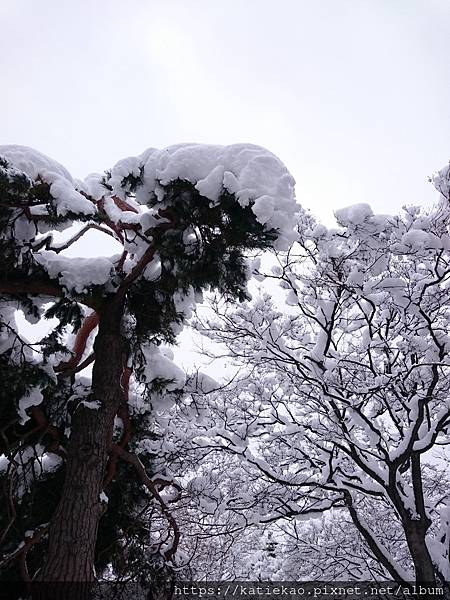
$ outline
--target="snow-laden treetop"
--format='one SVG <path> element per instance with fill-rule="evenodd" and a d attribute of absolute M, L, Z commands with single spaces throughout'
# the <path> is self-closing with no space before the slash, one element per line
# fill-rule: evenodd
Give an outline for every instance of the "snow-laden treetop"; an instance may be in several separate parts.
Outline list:
<path fill-rule="evenodd" d="M 213 203 L 218 203 L 223 190 L 233 194 L 241 206 L 250 206 L 258 222 L 270 229 L 276 229 L 278 233 L 277 247 L 285 247 L 295 238 L 293 228 L 294 216 L 298 209 L 294 194 L 295 181 L 280 160 L 264 148 L 249 144 L 236 144 L 228 146 L 193 144 L 179 144 L 159 150 L 151 147 L 137 157 L 130 157 L 120 160 L 107 175 L 91 174 L 83 182 L 75 181 L 62 165 L 34 149 L 17 145 L 0 145 L 0 157 L 4 157 L 10 165 L 25 173 L 33 180 L 39 179 L 50 185 L 50 192 L 55 200 L 57 214 L 63 216 L 69 212 L 88 215 L 96 213 L 96 205 L 90 200 L 98 200 L 106 195 L 115 196 L 124 200 L 132 190 L 138 204 L 148 204 L 150 196 L 163 203 L 164 193 L 162 186 L 178 180 L 191 182 L 202 196 Z"/>
<path fill-rule="evenodd" d="M 252 210 L 260 223 L 279 230 L 281 237 L 291 239 L 292 219 L 296 210 L 294 195 L 295 181 L 278 158 L 268 151 L 256 145 L 244 144 L 236 144 L 228 146 L 189 144 L 179 144 L 160 150 L 150 148 L 137 157 L 132 157 L 121 160 L 112 169 L 109 183 L 114 194 L 123 197 L 124 192 L 123 183 L 130 175 L 141 177 L 143 184 L 136 194 L 137 200 L 145 204 L 150 192 L 162 199 L 162 186 L 178 179 L 192 182 L 201 195 L 215 203 L 219 201 L 220 193 L 225 190 L 235 195 L 242 206 L 251 204 Z M 92 185 L 93 178 L 89 179 L 89 191 L 95 196 L 102 191 Z"/>
<path fill-rule="evenodd" d="M 1 272 L 4 293 L 19 298 L 28 319 L 38 318 L 39 296 L 59 298 L 56 311 L 62 306 L 81 316 L 79 304 L 100 313 L 112 297 L 124 302 L 135 320 L 135 338 L 154 336 L 171 342 L 204 290 L 216 290 L 228 298 L 247 298 L 246 285 L 251 272 L 247 263 L 248 253 L 270 248 L 287 249 L 297 237 L 297 213 L 301 212 L 294 195 L 294 180 L 278 158 L 260 146 L 241 144 L 226 146 L 180 144 L 160 150 L 149 148 L 139 156 L 125 158 L 103 174 L 91 174 L 82 181 L 74 179 L 64 166 L 34 149 L 17 145 L 0 145 L 0 192 L 4 215 L 0 224 L 0 252 L 3 257 Z M 96 258 L 74 258 L 66 255 L 65 250 L 91 229 L 95 229 L 116 240 L 123 247 L 120 255 L 104 257 L 101 247 Z M 69 238 L 57 243 L 52 233 L 72 227 Z"/>
<path fill-rule="evenodd" d="M 450 200 L 450 163 L 438 171 L 434 173 L 430 179 L 436 188 L 446 200 Z"/>

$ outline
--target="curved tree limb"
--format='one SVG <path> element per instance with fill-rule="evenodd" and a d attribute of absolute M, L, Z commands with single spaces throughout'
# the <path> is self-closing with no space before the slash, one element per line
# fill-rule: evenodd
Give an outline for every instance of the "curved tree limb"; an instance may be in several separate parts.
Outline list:
<path fill-rule="evenodd" d="M 164 558 L 169 561 L 173 558 L 177 550 L 181 535 L 179 529 L 178 525 L 174 517 L 169 510 L 166 503 L 161 496 L 157 488 L 158 484 L 168 487 L 173 485 L 170 481 L 153 481 L 148 475 L 143 464 L 137 456 L 117 446 L 115 451 L 125 461 L 134 466 L 143 484 L 151 493 L 160 505 L 161 511 L 167 520 L 173 532 L 173 538 L 172 543 L 168 549 L 163 552 Z"/>
<path fill-rule="evenodd" d="M 89 336 L 98 325 L 99 321 L 99 317 L 98 312 L 94 311 L 86 317 L 76 336 L 74 346 L 72 351 L 73 355 L 69 361 L 59 364 L 54 369 L 56 373 L 63 373 L 70 372 L 77 367 L 82 357 L 86 347 Z"/>

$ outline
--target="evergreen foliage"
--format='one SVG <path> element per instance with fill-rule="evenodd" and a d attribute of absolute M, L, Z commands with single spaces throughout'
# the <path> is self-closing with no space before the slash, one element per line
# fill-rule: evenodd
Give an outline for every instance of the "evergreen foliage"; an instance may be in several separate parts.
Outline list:
<path fill-rule="evenodd" d="M 259 222 L 252 209 L 254 202 L 240 203 L 236 195 L 223 188 L 216 202 L 200 194 L 194 182 L 178 178 L 160 186 L 164 197 L 150 192 L 139 210 L 114 196 L 110 171 L 102 179 L 104 194 L 122 210 L 139 214 L 131 226 L 113 219 L 104 205 L 104 198 L 95 198 L 82 190 L 74 192 L 94 206 L 61 210 L 60 199 L 54 192 L 55 176 L 31 177 L 0 156 L 0 287 L 2 294 L 0 317 L 1 438 L 0 449 L 6 459 L 0 472 L 1 513 L 0 531 L 3 560 L 0 557 L 0 582 L 24 579 L 24 567 L 29 578 L 37 577 L 48 556 L 46 532 L 28 546 L 26 542 L 51 521 L 62 495 L 68 446 L 75 413 L 93 398 L 87 371 L 78 372 L 88 338 L 80 351 L 74 348 L 89 318 L 96 313 L 100 315 L 120 297 L 123 307 L 122 335 L 125 353 L 123 378 L 129 365 L 133 386 L 124 390 L 123 409 L 127 415 L 116 421 L 112 440 L 121 450 L 137 454 L 150 479 L 155 474 L 164 476 L 164 468 L 149 447 L 162 437 L 154 418 L 153 397 L 170 397 L 175 401 L 185 393 L 169 375 L 149 378 L 146 348 L 175 343 L 178 331 L 189 316 L 190 308 L 203 290 L 216 290 L 225 298 L 245 300 L 248 275 L 246 253 L 271 247 L 279 235 L 277 228 Z M 132 464 L 110 457 L 111 476 L 105 475 L 104 515 L 98 529 L 94 566 L 98 577 L 138 581 L 144 586 L 151 578 L 166 578 L 173 564 L 152 536 L 155 526 L 160 540 L 175 533 L 167 531 L 168 509 L 140 481 Z M 83 225 L 103 228 L 125 247 L 121 259 L 114 264 L 107 283 L 87 283 L 81 291 L 64 280 L 65 262 L 56 275 L 43 259 L 65 256 L 53 239 L 52 230 L 79 229 Z M 31 322 L 56 319 L 56 326 L 35 344 L 29 344 L 16 327 L 14 314 L 20 309 Z M 123 197 L 133 203 L 135 194 L 144 184 L 143 165 L 122 178 Z M 153 277 L 146 277 L 145 267 L 159 260 L 160 272 Z M 141 398 L 139 412 L 128 406 L 128 395 Z M 145 214 L 151 225 L 145 228 L 138 219 Z"/>

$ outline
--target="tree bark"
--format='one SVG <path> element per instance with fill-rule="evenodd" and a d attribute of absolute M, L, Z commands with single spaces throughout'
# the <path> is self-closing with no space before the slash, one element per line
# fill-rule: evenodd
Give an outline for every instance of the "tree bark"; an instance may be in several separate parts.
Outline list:
<path fill-rule="evenodd" d="M 426 545 L 426 534 L 429 524 L 418 521 L 411 520 L 408 524 L 405 524 L 405 533 L 407 542 L 414 565 L 417 583 L 436 583 L 436 576 L 434 566 L 430 554 Z"/>
<path fill-rule="evenodd" d="M 423 478 L 420 453 L 412 452 L 410 460 L 411 467 L 411 476 L 416 509 L 419 518 L 405 520 L 404 525 L 405 535 L 414 565 L 417 583 L 430 583 L 435 584 L 436 580 L 436 572 L 429 552 L 426 543 L 426 534 L 432 522 L 427 515 L 423 490 Z"/>
<path fill-rule="evenodd" d="M 354 507 L 351 493 L 346 490 L 344 492 L 344 497 L 345 503 L 348 509 L 354 525 L 361 535 L 367 544 L 374 556 L 379 562 L 383 568 L 387 571 L 396 583 L 402 584 L 406 583 L 397 569 L 394 561 L 389 559 L 386 549 L 381 548 L 372 533 L 360 518 L 357 509 Z"/>
<path fill-rule="evenodd" d="M 39 577 L 39 582 L 91 582 L 95 581 L 94 564 L 94 555 L 99 521 L 104 511 L 100 498 L 105 470 L 112 441 L 114 419 L 122 399 L 121 381 L 126 347 L 120 329 L 122 314 L 122 303 L 117 302 L 117 298 L 112 298 L 104 307 L 100 314 L 99 329 L 94 345 L 95 359 L 92 380 L 92 396 L 87 400 L 98 403 L 98 409 L 81 404 L 73 415 L 65 479 L 59 504 L 50 524 L 48 555 Z M 70 596 L 70 586 L 46 585 L 45 596 L 84 599 L 90 596 L 90 586 L 74 585 L 74 595 Z"/>

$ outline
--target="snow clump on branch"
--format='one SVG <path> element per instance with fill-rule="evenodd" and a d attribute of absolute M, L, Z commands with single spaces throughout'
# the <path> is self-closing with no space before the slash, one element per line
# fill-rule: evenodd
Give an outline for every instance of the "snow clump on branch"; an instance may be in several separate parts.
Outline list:
<path fill-rule="evenodd" d="M 267 227 L 277 229 L 280 234 L 275 246 L 279 249 L 286 249 L 295 238 L 292 225 L 299 210 L 294 194 L 295 181 L 281 161 L 274 155 L 260 146 L 249 144 L 236 144 L 228 146 L 186 143 L 170 146 L 161 150 L 150 148 L 137 157 L 129 157 L 118 162 L 112 169 L 107 183 L 114 195 L 124 199 L 128 190 L 127 182 L 137 178 L 143 183 L 136 191 L 136 200 L 143 204 L 148 202 L 149 195 L 155 196 L 162 201 L 164 197 L 163 186 L 177 180 L 183 180 L 192 183 L 200 194 L 215 204 L 219 202 L 222 191 L 233 193 L 242 207 L 250 205 L 258 222 Z M 101 176 L 91 175 L 84 181 L 89 193 L 94 196 L 105 193 L 105 188 L 100 184 Z"/>
<path fill-rule="evenodd" d="M 20 170 L 33 180 L 41 180 L 50 186 L 50 192 L 56 203 L 56 211 L 59 216 L 64 216 L 69 212 L 88 215 L 96 213 L 95 205 L 81 194 L 75 187 L 74 181 L 67 169 L 59 163 L 36 150 L 25 146 L 15 145 L 2 145 L 0 148 L 0 157 L 4 157 L 10 165 Z"/>

